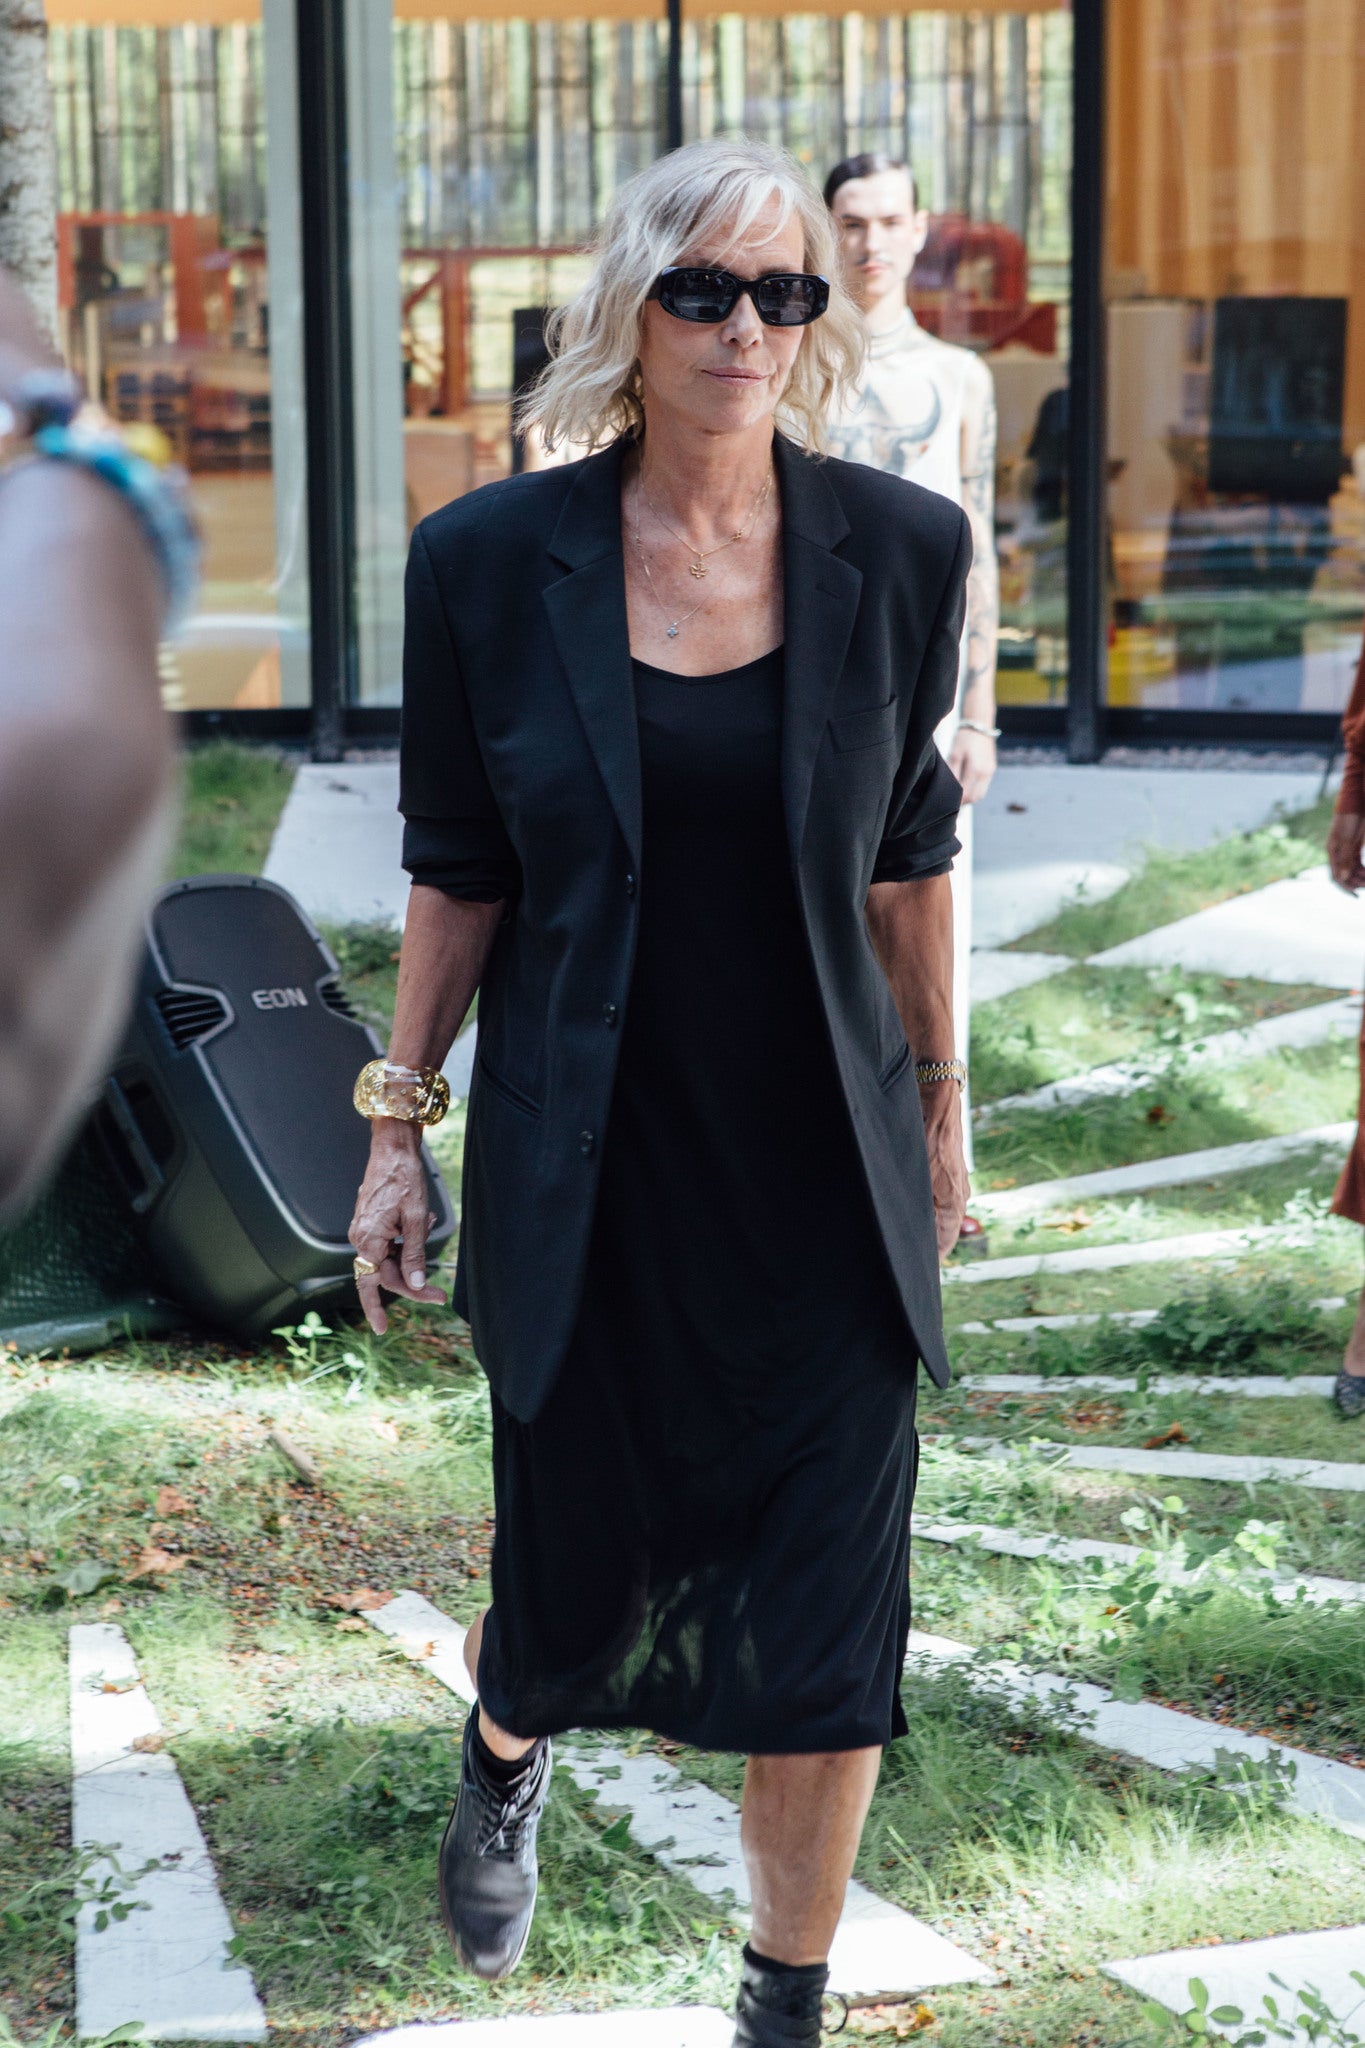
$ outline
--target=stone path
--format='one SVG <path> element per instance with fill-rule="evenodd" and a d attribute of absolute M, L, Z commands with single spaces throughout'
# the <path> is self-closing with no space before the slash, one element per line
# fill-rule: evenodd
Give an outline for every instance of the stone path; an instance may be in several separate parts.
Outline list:
<path fill-rule="evenodd" d="M 1030 1335 L 1042 1330 L 1061 1330 L 1092 1326 L 1105 1322 L 1142 1326 L 1155 1321 L 1161 1311 L 1154 1309 L 1096 1313 L 1076 1313 L 995 1318 L 991 1321 L 970 1321 L 957 1324 L 950 1333 L 988 1335 L 995 1331 Z M 1317 1299 L 1305 1304 L 1306 1310 L 1313 1313 L 1332 1313 L 1347 1306 L 1347 1298 L 1338 1296 Z"/>
<path fill-rule="evenodd" d="M 947 1638 L 911 1631 L 906 1670 L 912 1677 L 917 1666 L 949 1662 L 971 1664 L 970 1679 L 985 1688 L 1002 1691 L 1013 1704 L 1038 1707 L 1049 1717 L 1071 1724 L 1088 1741 L 1170 1772 L 1216 1768 L 1219 1751 L 1262 1765 L 1274 1758 L 1293 1763 L 1296 1773 L 1286 1788 L 1286 1805 L 1354 1835 L 1365 1836 L 1365 1770 L 1150 1702 L 1121 1703 L 1105 1688 L 1049 1672 L 1033 1672 L 1017 1664 L 980 1662 L 973 1647 Z"/>
<path fill-rule="evenodd" d="M 1189 1071 L 1257 1058 L 1279 1050 L 1313 1047 L 1339 1037 L 1357 1037 L 1361 1022 L 1361 1003 L 1356 996 L 1348 996 L 1260 1020 L 1252 1025 L 1215 1034 L 1202 1041 L 1142 1061 L 1113 1063 L 973 1107 L 973 1126 L 982 1130 L 1009 1112 L 1042 1112 L 1072 1108 L 1100 1099 L 1121 1097 L 1145 1087 L 1175 1064 Z M 1002 959 L 1052 956 L 1002 955 Z M 978 994 L 973 982 L 973 1002 L 986 999 Z"/>
<path fill-rule="evenodd" d="M 415 2024 L 362 2038 L 352 2048 L 732 2048 L 735 2020 L 709 2008 L 677 2008 L 668 2010 L 511 2017 L 495 2020 Z"/>
<path fill-rule="evenodd" d="M 1247 2022 L 1262 2016 L 1265 1996 L 1274 1997 L 1283 2020 L 1297 2016 L 1295 1993 L 1310 1987 L 1318 1992 L 1336 2018 L 1350 2021 L 1357 2031 L 1365 2020 L 1365 1989 L 1351 1972 L 1365 1970 L 1365 1923 L 1306 1934 L 1290 1934 L 1254 1941 L 1199 1947 L 1106 1964 L 1105 1972 L 1137 1992 L 1181 2014 L 1191 2009 L 1190 1980 L 1197 1979 L 1207 1987 L 1210 2007 L 1237 2006 Z M 1296 2038 L 1305 2042 L 1315 2037 L 1302 2030 Z"/>
<path fill-rule="evenodd" d="M 1244 1399 L 1331 1398 L 1335 1384 L 1334 1376 L 1324 1375 L 1234 1377 L 1177 1375 L 1149 1378 L 1143 1391 L 1157 1396 L 1208 1395 L 1229 1395 Z M 1072 1390 L 1114 1393 L 1137 1393 L 1137 1376 L 1089 1375 L 970 1374 L 958 1376 L 955 1383 L 965 1388 L 993 1394 L 1062 1395 Z"/>
<path fill-rule="evenodd" d="M 1059 1455 L 1058 1461 L 1074 1469 L 1118 1471 L 1127 1474 L 1250 1485 L 1268 1481 L 1278 1481 L 1326 1491 L 1365 1492 L 1365 1462 L 1356 1463 L 1267 1456 L 1249 1456 L 1166 1449 L 1157 1450 L 1091 1445 L 1064 1445 L 1052 1443 L 1038 1447 Z M 1013 1448 L 993 1438 L 965 1438 L 961 1440 L 967 1447 L 999 1456 L 1015 1455 Z"/>
<path fill-rule="evenodd" d="M 990 1553 L 1029 1559 L 1049 1559 L 1066 1563 L 1095 1561 L 1127 1570 L 1141 1553 L 1138 1546 L 1099 1539 L 1069 1538 L 1050 1532 L 1038 1534 L 1007 1527 L 952 1521 L 926 1523 L 914 1522 L 913 1539 L 946 1545 L 973 1544 Z M 1350 1605 L 1365 1603 L 1365 1583 L 1314 1575 L 1288 1575 L 1277 1582 L 1276 1596 L 1292 1603 L 1301 1591 L 1308 1604 L 1321 1605 L 1334 1601 Z M 1199 1574 L 1189 1571 L 1172 1574 L 1176 1582 L 1195 1579 Z"/>
<path fill-rule="evenodd" d="M 1111 1270 L 1132 1266 L 1235 1257 L 1253 1245 L 1279 1236 L 1279 1225 L 1253 1225 L 1240 1228 L 1187 1234 L 1141 1242 L 975 1261 L 944 1267 L 941 1277 L 944 1285 L 975 1285 L 1033 1277 L 1040 1274 Z"/>
<path fill-rule="evenodd" d="M 1351 989 L 1358 987 L 1365 967 L 1365 903 L 1334 887 L 1325 866 L 1226 901 L 1093 956 L 1094 966 L 1175 966 L 1233 977 Z"/>
<path fill-rule="evenodd" d="M 119 1627 L 104 1623 L 72 1627 L 69 1640 L 73 1847 L 91 1854 L 84 1873 L 89 1900 L 79 1908 L 76 1941 L 77 2035 L 97 2038 L 130 2023 L 140 2024 L 149 2040 L 252 2042 L 265 2040 L 267 2022 L 248 1970 L 227 1955 L 233 1931 L 203 1835 L 164 1739 L 158 1717 L 140 1681 L 131 1647 Z M 116 1905 L 133 1909 L 98 1928 L 97 1917 Z"/>
<path fill-rule="evenodd" d="M 996 1221 L 1027 1214 L 1037 1210 L 1219 1179 L 1257 1169 L 1320 1147 L 1345 1152 L 1354 1140 L 1356 1126 L 1353 1120 L 1189 1153 L 1175 1154 L 1127 1166 L 1053 1179 L 1017 1188 L 973 1195 L 972 1209 Z"/>
<path fill-rule="evenodd" d="M 396 759 L 330 764 L 303 763 L 279 819 L 263 875 L 290 891 L 314 920 L 325 923 L 387 923 L 402 927 L 409 884 L 401 866 L 402 821 L 397 812 L 399 773 Z"/>
<path fill-rule="evenodd" d="M 632 1757 L 609 1743 L 585 1738 L 558 1746 L 557 1756 L 582 1788 L 598 1792 L 602 1810 L 626 1814 L 632 1838 L 664 1867 L 678 1872 L 698 1891 L 721 1902 L 731 1898 L 742 1915 L 749 1904 L 748 1879 L 740 1848 L 738 1809 L 720 1794 L 687 1782 L 672 1764 L 650 1751 Z M 991 1971 L 921 1922 L 852 1881 L 831 1956 L 831 1990 L 849 1995 L 904 1994 L 945 1984 L 995 1981 Z M 404 1591 L 366 1617 L 399 1645 L 466 1702 L 474 1697 L 462 1653 L 464 1629 L 419 1594 Z"/>

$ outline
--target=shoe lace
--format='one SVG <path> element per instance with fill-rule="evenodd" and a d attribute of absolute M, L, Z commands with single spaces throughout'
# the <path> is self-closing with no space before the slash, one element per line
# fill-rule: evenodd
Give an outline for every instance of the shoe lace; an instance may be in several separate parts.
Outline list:
<path fill-rule="evenodd" d="M 536 1815 L 543 1765 L 538 1764 L 504 1801 L 488 1788 L 483 1788 L 476 1851 L 477 1855 L 513 1859 L 519 1855 L 523 1846 L 528 1826 Z"/>

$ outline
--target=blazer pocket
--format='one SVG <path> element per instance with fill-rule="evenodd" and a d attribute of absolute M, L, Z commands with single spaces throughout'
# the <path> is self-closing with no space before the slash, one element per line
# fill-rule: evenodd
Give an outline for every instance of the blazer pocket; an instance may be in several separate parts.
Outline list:
<path fill-rule="evenodd" d="M 829 720 L 829 730 L 834 747 L 839 751 L 856 751 L 888 744 L 895 738 L 897 701 L 894 697 L 887 704 L 853 712 Z"/>
<path fill-rule="evenodd" d="M 477 1058 L 479 1072 L 489 1088 L 525 1114 L 534 1117 L 540 1117 L 543 1106 L 494 1070 L 480 1052 Z"/>

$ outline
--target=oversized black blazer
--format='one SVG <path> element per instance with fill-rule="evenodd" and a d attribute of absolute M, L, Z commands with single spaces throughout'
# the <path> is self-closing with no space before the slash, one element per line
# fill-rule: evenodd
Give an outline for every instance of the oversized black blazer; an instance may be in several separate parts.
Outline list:
<path fill-rule="evenodd" d="M 555 1382 L 576 1318 L 649 860 L 642 838 L 640 764 L 626 613 L 618 445 L 577 464 L 500 481 L 449 504 L 415 529 L 408 567 L 401 780 L 405 864 L 415 881 L 507 905 L 479 992 L 477 1058 L 467 1132 L 456 1305 L 471 1319 L 476 1350 L 501 1401 L 516 1418 L 533 1418 Z M 964 514 L 946 499 L 866 466 L 812 458 L 779 437 L 775 457 L 783 512 L 785 685 L 780 775 L 794 876 L 838 1073 L 889 1261 L 919 1354 L 938 1385 L 947 1383 L 931 1193 L 920 1105 L 902 1025 L 869 939 L 864 910 L 870 883 L 947 870 L 961 792 L 931 737 L 956 693 L 970 542 Z"/>

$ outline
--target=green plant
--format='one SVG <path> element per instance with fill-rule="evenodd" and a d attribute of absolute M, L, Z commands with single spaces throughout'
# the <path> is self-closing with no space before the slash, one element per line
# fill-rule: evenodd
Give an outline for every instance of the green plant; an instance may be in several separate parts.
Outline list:
<path fill-rule="evenodd" d="M 1179 2016 L 1186 2033 L 1198 2038 L 1207 2037 L 1212 2027 L 1227 2035 L 1231 2048 L 1262 2048 L 1269 2040 L 1321 2043 L 1324 2048 L 1361 2048 L 1363 2037 L 1346 2025 L 1351 2015 L 1335 2016 L 1313 1986 L 1294 1991 L 1295 2011 L 1282 2015 L 1278 2001 L 1270 1994 L 1264 1996 L 1261 2015 L 1248 2021 L 1240 2008 L 1229 2004 L 1210 2009 L 1208 1989 L 1198 1977 L 1189 1981 L 1190 2008 Z M 1148 2003 L 1148 2017 L 1165 2019 L 1164 2008 Z M 1365 1974 L 1352 1970 L 1351 1977 L 1365 1989 Z M 1291 1988 L 1272 1972 L 1272 1981 L 1288 1993 Z M 1229 2028 L 1239 2029 L 1235 2034 L 1226 2034 Z"/>

